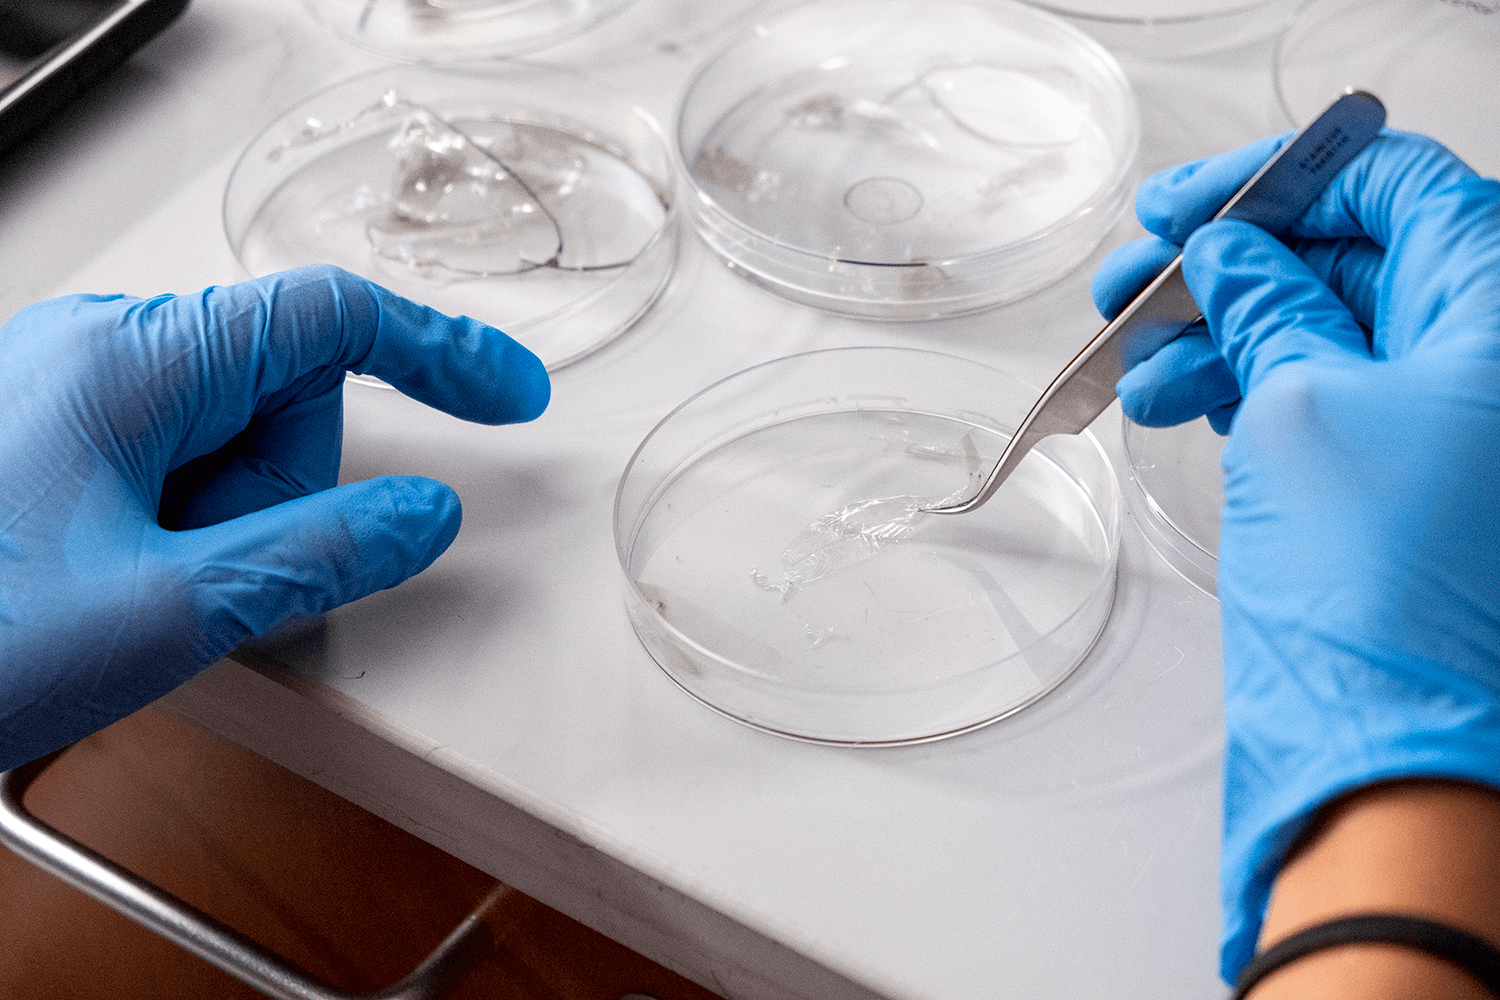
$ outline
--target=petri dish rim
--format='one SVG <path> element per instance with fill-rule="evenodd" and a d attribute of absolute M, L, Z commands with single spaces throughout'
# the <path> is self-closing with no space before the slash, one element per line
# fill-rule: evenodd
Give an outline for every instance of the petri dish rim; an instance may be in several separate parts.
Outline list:
<path fill-rule="evenodd" d="M 878 749 L 920 745 L 938 742 L 986 728 L 1013 716 L 1041 700 L 1072 676 L 1072 670 L 1060 674 L 1028 697 L 994 716 L 928 734 L 883 740 L 831 739 L 807 735 L 788 728 L 781 728 L 759 721 L 746 719 L 717 705 L 690 688 L 674 673 L 657 663 L 658 668 L 682 691 L 699 704 L 728 720 L 765 734 L 811 745 Z M 1079 654 L 1079 663 L 1089 655 L 1102 633 L 1102 628 Z M 1076 613 L 1081 614 L 1084 609 L 1080 608 Z"/>
<path fill-rule="evenodd" d="M 813 358 L 841 359 L 856 355 L 924 357 L 982 369 L 1034 392 L 1039 391 L 1004 371 L 973 360 L 917 348 L 855 347 L 826 349 L 774 359 L 719 379 L 685 399 L 657 422 L 631 454 L 616 490 L 614 516 L 616 554 L 622 573 L 630 619 L 640 641 L 659 669 L 696 701 L 724 717 L 762 732 L 810 744 L 858 747 L 889 747 L 932 742 L 984 728 L 1032 705 L 1070 677 L 1087 658 L 1103 634 L 1116 598 L 1120 533 L 1125 504 L 1108 454 L 1090 430 L 1069 439 L 1084 443 L 1104 473 L 1092 481 L 1039 448 L 1037 454 L 1087 502 L 1092 528 L 1096 529 L 1108 553 L 1091 592 L 1051 626 L 1044 640 L 1064 631 L 1084 617 L 1088 641 L 1072 649 L 1071 663 L 1019 700 L 1013 700 L 999 710 L 960 725 L 890 738 L 832 738 L 745 716 L 690 687 L 641 634 L 636 609 L 651 602 L 637 587 L 633 567 L 643 528 L 665 496 L 699 462 L 747 436 L 822 415 L 838 415 L 858 411 L 876 415 L 893 412 L 986 429 L 949 412 L 917 408 L 890 410 L 875 406 L 828 410 L 812 399 L 793 406 L 783 418 L 770 420 L 754 418 L 719 428 L 716 434 L 696 440 L 691 450 L 677 454 L 668 471 L 654 470 L 655 481 L 644 499 L 626 500 L 631 474 L 660 432 L 680 415 L 724 387 L 783 365 Z M 766 677 L 709 647 L 659 613 L 650 620 L 652 630 L 669 632 L 677 645 L 692 648 L 700 658 L 717 663 L 735 675 Z M 997 660 L 970 666 L 962 676 L 979 675 L 1014 660 L 1024 660 L 1034 647 L 1024 647 Z M 771 684 L 786 691 L 817 690 L 815 686 L 772 677 Z M 622 511 L 629 505 L 636 509 L 629 526 L 622 524 Z"/>
<path fill-rule="evenodd" d="M 1187 517 L 1173 514 L 1168 508 L 1169 501 L 1181 501 L 1163 494 L 1163 489 L 1182 491 L 1185 484 L 1170 479 L 1148 486 L 1143 471 L 1141 454 L 1150 438 L 1193 436 L 1179 442 L 1184 453 L 1192 452 L 1211 432 L 1201 417 L 1197 422 L 1165 428 L 1146 427 L 1122 419 L 1122 443 L 1126 461 L 1121 470 L 1130 509 L 1150 545 L 1177 574 L 1211 597 L 1217 599 L 1217 536 L 1210 542 L 1189 526 Z"/>
<path fill-rule="evenodd" d="M 1389 127 L 1431 135 L 1448 146 L 1478 172 L 1492 177 L 1500 173 L 1500 140 L 1491 124 L 1500 108 L 1494 83 L 1494 64 L 1500 36 L 1500 9 L 1493 1 L 1412 4 L 1399 0 L 1302 0 L 1277 37 L 1272 58 L 1273 87 L 1278 108 L 1288 125 L 1300 128 L 1321 106 L 1321 102 L 1347 85 L 1367 88 L 1383 97 L 1391 111 Z M 1430 58 L 1436 47 L 1446 61 L 1441 75 L 1412 70 L 1419 52 Z M 1403 33 L 1393 37 L 1391 25 L 1399 25 Z"/>
<path fill-rule="evenodd" d="M 1111 50 L 1123 55 L 1166 61 L 1195 58 L 1260 42 L 1277 34 L 1292 15 L 1298 0 L 1246 0 L 1196 12 L 1150 13 L 1144 11 L 1122 14 L 1098 10 L 1096 4 L 1071 3 L 1066 0 L 1023 0 L 1027 3 L 1066 19 L 1094 35 Z"/>
<path fill-rule="evenodd" d="M 1027 4 L 1061 17 L 1102 24 L 1122 26 L 1158 25 L 1169 27 L 1195 25 L 1221 18 L 1230 18 L 1251 14 L 1263 8 L 1274 6 L 1278 0 L 1245 0 L 1237 5 L 1196 13 L 1169 15 L 1143 14 L 1124 15 L 1100 14 L 1083 11 L 1074 6 L 1041 0 L 1024 0 Z"/>
<path fill-rule="evenodd" d="M 624 11 L 638 0 L 590 0 L 588 4 L 570 3 L 571 15 L 556 18 L 542 30 L 517 30 L 525 15 L 539 7 L 557 8 L 564 5 L 534 2 L 518 5 L 511 0 L 501 0 L 487 17 L 482 9 L 450 28 L 439 38 L 423 43 L 421 38 L 385 33 L 373 38 L 366 32 L 371 0 L 301 0 L 313 20 L 350 45 L 391 59 L 421 63 L 450 62 L 525 55 L 585 34 Z"/>
<path fill-rule="evenodd" d="M 1068 38 L 1094 71 L 1106 76 L 1120 105 L 1115 109 L 1124 126 L 1124 143 L 1115 156 L 1112 170 L 1087 201 L 1029 234 L 989 248 L 909 262 L 868 260 L 832 255 L 826 250 L 781 239 L 743 221 L 699 182 L 690 164 L 687 109 L 704 80 L 730 54 L 743 45 L 767 34 L 766 21 L 759 21 L 748 31 L 738 27 L 724 34 L 694 70 L 679 99 L 670 144 L 676 170 L 690 193 L 700 233 L 707 215 L 728 232 L 804 262 L 802 268 L 811 271 L 830 264 L 867 268 L 911 271 L 964 265 L 993 271 L 1009 261 L 1034 257 L 1062 234 L 1105 212 L 1109 217 L 1091 244 L 1096 245 L 1124 212 L 1132 190 L 1141 141 L 1140 110 L 1132 82 L 1114 55 L 1092 36 L 1037 3 L 1002 0 L 987 4 L 974 0 L 942 0 L 948 4 L 1029 17 Z M 761 274 L 747 261 L 735 258 L 715 244 L 714 251 L 761 283 L 798 300 L 834 312 L 876 319 L 930 318 L 934 315 L 959 315 L 984 310 L 1024 297 L 1065 275 L 1076 263 L 1070 264 L 1021 292 L 913 316 L 887 314 L 876 305 L 842 304 L 838 295 L 816 292 L 795 295 L 776 277 Z M 771 11 L 769 22 L 842 6 L 852 8 L 898 2 L 894 0 L 807 0 Z"/>
<path fill-rule="evenodd" d="M 286 138 L 296 117 L 325 101 L 368 83 L 368 104 L 374 104 L 383 89 L 399 89 L 404 80 L 438 87 L 434 81 L 451 80 L 468 87 L 485 80 L 521 79 L 533 88 L 546 80 L 593 93 L 604 108 L 630 127 L 636 142 L 621 138 L 622 129 L 585 121 L 565 111 L 505 108 L 503 98 L 482 112 L 501 122 L 537 126 L 563 132 L 620 160 L 647 184 L 658 200 L 664 217 L 631 262 L 585 293 L 523 317 L 498 322 L 477 315 L 512 334 L 541 356 L 553 374 L 589 357 L 631 329 L 662 296 L 676 267 L 680 234 L 680 194 L 669 142 L 656 119 L 636 104 L 613 94 L 586 74 L 576 70 L 523 59 L 500 59 L 439 65 L 398 63 L 353 74 L 314 90 L 273 116 L 236 155 L 220 199 L 220 224 L 232 255 L 243 272 L 257 277 L 278 269 L 260 270 L 248 263 L 242 244 L 263 204 L 296 178 L 295 172 L 267 186 L 245 208 L 237 204 L 236 182 L 256 155 L 264 156 L 273 137 Z M 550 324 L 568 323 L 571 316 L 598 307 L 602 309 L 603 323 L 595 323 L 596 334 L 562 353 L 549 352 L 544 341 Z M 444 311 L 474 314 L 422 294 L 430 289 L 418 286 L 416 290 L 392 289 Z M 354 265 L 342 267 L 389 288 L 396 279 L 388 273 L 366 273 Z M 644 144 L 652 147 L 653 162 L 646 162 L 630 147 Z M 650 285 L 642 292 L 622 291 L 623 286 L 643 278 Z M 350 374 L 350 380 L 376 386 L 386 385 L 373 377 Z M 459 278 L 454 283 L 498 280 L 493 278 Z M 334 135 L 329 150 L 338 151 L 339 139 Z M 460 114 L 482 113 L 467 107 Z"/>

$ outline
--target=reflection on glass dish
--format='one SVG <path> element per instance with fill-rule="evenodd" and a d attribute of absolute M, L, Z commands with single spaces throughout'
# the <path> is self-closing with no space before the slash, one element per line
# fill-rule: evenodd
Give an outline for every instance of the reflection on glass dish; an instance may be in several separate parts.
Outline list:
<path fill-rule="evenodd" d="M 1268 37 L 1281 28 L 1302 0 L 1023 0 L 1031 5 L 1068 18 L 1113 51 L 1173 59 L 1241 46 Z"/>
<path fill-rule="evenodd" d="M 1127 82 L 1105 51 L 1057 20 L 1016 6 L 981 5 L 961 0 L 845 0 L 793 9 L 763 23 L 747 37 L 734 39 L 700 71 L 681 102 L 678 149 L 699 197 L 693 206 L 701 234 L 731 265 L 782 294 L 829 310 L 876 318 L 923 318 L 972 311 L 1022 296 L 1058 277 L 1094 247 L 1123 209 L 1136 142 L 1135 106 Z"/>
<path fill-rule="evenodd" d="M 1171 428 L 1147 428 L 1125 420 L 1123 429 L 1124 443 L 1130 469 L 1125 484 L 1130 509 L 1154 549 L 1182 576 L 1211 596 L 1217 596 L 1217 565 L 1221 512 L 1224 501 L 1222 454 L 1226 439 L 1215 433 L 1204 418 Z"/>
<path fill-rule="evenodd" d="M 231 178 L 225 206 L 226 231 L 239 259 L 253 275 L 318 261 L 338 264 L 442 310 L 476 316 L 518 337 L 554 368 L 577 359 L 628 326 L 656 298 L 672 263 L 670 176 L 664 151 L 646 122 L 629 109 L 599 99 L 580 78 L 534 67 L 495 68 L 476 75 L 411 67 L 354 81 L 315 98 L 276 124 L 246 151 Z M 606 121 L 599 125 L 533 102 L 570 99 Z M 485 73 L 527 77 L 533 96 L 502 79 L 487 84 Z"/>
<path fill-rule="evenodd" d="M 1317 114 L 1322 103 L 1348 85 L 1378 93 L 1390 110 L 1391 127 L 1424 133 L 1441 141 L 1483 175 L 1500 177 L 1500 85 L 1500 0 L 1313 0 L 1303 6 L 1278 40 L 1274 66 L 1277 95 L 1289 121 L 1299 127 Z"/>
<path fill-rule="evenodd" d="M 1035 393 L 994 369 L 931 352 L 857 348 L 796 356 L 749 370 L 706 390 L 661 422 L 631 459 L 616 499 L 616 535 L 632 621 L 644 646 L 667 674 L 694 697 L 729 717 L 770 732 L 816 742 L 886 745 L 942 738 L 984 725 L 1034 702 L 1070 674 L 1092 646 L 1107 619 L 1114 592 L 1118 496 L 1112 470 L 1092 437 L 1058 437 L 1029 458 L 988 506 L 961 517 L 928 516 L 920 506 L 972 488 L 972 479 L 1004 450 L 1009 422 Z"/>
<path fill-rule="evenodd" d="M 629 5 L 632 0 L 304 0 L 311 15 L 348 41 L 391 57 L 428 61 L 448 61 L 517 54 L 535 50 L 582 32 Z"/>

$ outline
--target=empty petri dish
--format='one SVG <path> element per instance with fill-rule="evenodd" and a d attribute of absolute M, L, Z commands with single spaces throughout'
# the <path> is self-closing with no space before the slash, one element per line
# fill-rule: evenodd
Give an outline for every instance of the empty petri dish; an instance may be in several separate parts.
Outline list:
<path fill-rule="evenodd" d="M 241 155 L 228 180 L 222 215 L 227 239 L 239 262 L 254 277 L 309 263 L 334 263 L 447 313 L 468 315 L 501 328 L 528 346 L 553 370 L 586 356 L 631 326 L 658 297 L 676 261 L 670 153 L 652 121 L 638 109 L 580 75 L 536 65 L 499 61 L 474 68 L 396 66 L 351 79 L 320 92 L 278 117 Z"/>
<path fill-rule="evenodd" d="M 1434 2 L 1430 0 L 1317 0 L 1304 4 L 1277 42 L 1274 71 L 1278 99 L 1291 124 L 1301 127 L 1347 85 L 1376 92 L 1389 109 L 1389 124 L 1395 128 L 1424 133 L 1442 142 L 1482 174 L 1500 177 L 1500 87 L 1495 86 L 1500 63 L 1500 2 Z"/>
<path fill-rule="evenodd" d="M 1089 33 L 1112 51 L 1168 59 L 1227 49 L 1265 39 L 1282 29 L 1297 6 L 1298 0 L 1026 0 L 1035 7 L 1063 16 Z"/>
<path fill-rule="evenodd" d="M 876 319 L 923 319 L 971 312 L 1020 298 L 1050 283 L 1080 263 L 1118 220 L 1129 200 L 1140 122 L 1132 89 L 1114 58 L 1084 34 L 1050 15 L 1004 0 L 827 0 L 786 10 L 729 39 L 696 73 L 681 101 L 675 147 L 693 191 L 689 212 L 703 239 L 734 269 L 786 297 L 834 312 Z"/>
<path fill-rule="evenodd" d="M 806 741 L 848 745 L 890 745 L 939 739 L 983 726 L 1029 705 L 1055 687 L 1083 660 L 1108 620 L 1115 590 L 1120 494 L 1110 463 L 1090 433 L 1043 440 L 986 506 L 965 515 L 924 514 L 919 508 L 967 489 L 989 469 L 1039 391 L 1002 371 L 941 353 L 895 348 L 844 348 L 785 357 L 744 371 L 701 391 L 662 420 L 635 451 L 619 483 L 614 523 L 630 618 L 643 645 L 667 675 L 706 706 L 754 728 Z"/>
<path fill-rule="evenodd" d="M 631 4 L 632 0 L 304 0 L 314 18 L 351 43 L 389 57 L 414 61 L 452 61 L 514 55 L 536 50 L 581 33 Z"/>
<path fill-rule="evenodd" d="M 1129 464 L 1127 491 L 1129 506 L 1151 545 L 1180 575 L 1210 595 L 1217 596 L 1217 563 L 1221 514 L 1224 498 L 1221 455 L 1227 439 L 1216 434 L 1204 419 L 1166 428 L 1148 428 L 1124 420 L 1124 442 Z"/>

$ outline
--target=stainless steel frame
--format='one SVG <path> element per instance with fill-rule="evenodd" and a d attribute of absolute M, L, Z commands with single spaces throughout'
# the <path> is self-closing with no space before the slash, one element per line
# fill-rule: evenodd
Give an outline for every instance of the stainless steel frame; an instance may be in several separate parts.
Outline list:
<path fill-rule="evenodd" d="M 115 910 L 190 951 L 252 987 L 278 1000 L 433 1000 L 495 948 L 493 936 L 479 918 L 509 889 L 499 885 L 415 970 L 395 985 L 377 993 L 353 995 L 334 989 L 203 912 L 114 863 L 43 822 L 26 809 L 22 800 L 28 788 L 64 750 L 0 774 L 0 842 L 35 864 Z"/>

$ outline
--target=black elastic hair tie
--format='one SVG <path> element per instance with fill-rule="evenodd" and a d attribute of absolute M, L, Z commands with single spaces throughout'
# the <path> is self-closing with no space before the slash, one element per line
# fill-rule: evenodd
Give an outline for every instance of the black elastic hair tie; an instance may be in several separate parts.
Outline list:
<path fill-rule="evenodd" d="M 1296 933 L 1256 956 L 1243 970 L 1236 985 L 1232 1000 L 1242 1000 L 1261 979 L 1290 962 L 1320 950 L 1352 944 L 1394 944 L 1426 952 L 1461 967 L 1480 980 L 1490 992 L 1500 998 L 1500 950 L 1478 936 L 1436 921 L 1404 915 L 1380 914 L 1337 918 Z"/>

